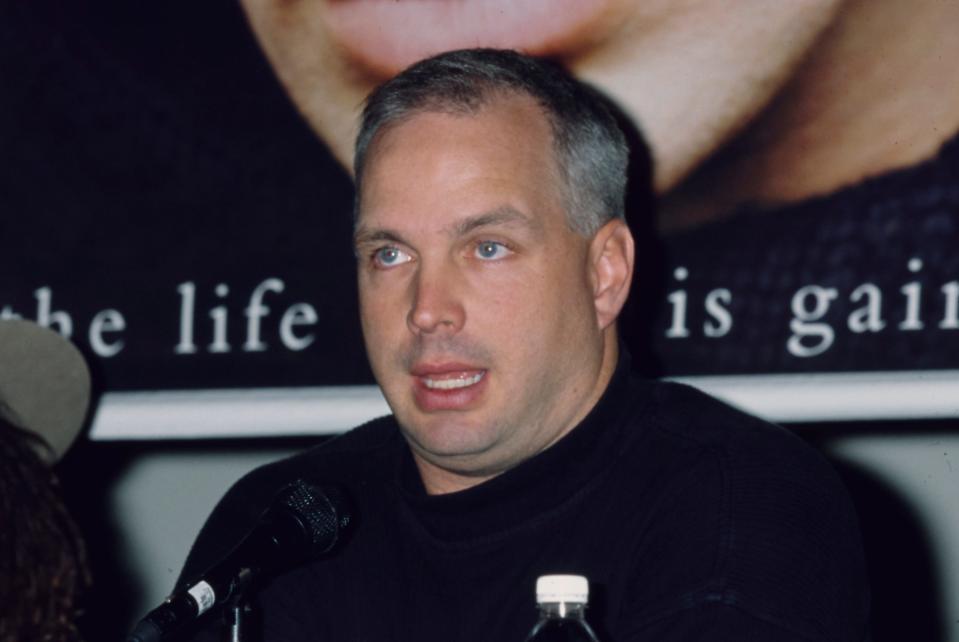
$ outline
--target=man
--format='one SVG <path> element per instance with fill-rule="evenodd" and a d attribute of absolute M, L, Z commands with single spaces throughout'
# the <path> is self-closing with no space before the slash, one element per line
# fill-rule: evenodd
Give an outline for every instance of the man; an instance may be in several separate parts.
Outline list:
<path fill-rule="evenodd" d="M 854 514 L 841 486 L 823 461 L 788 432 L 733 410 L 687 387 L 635 380 L 617 338 L 616 319 L 626 299 L 633 270 L 633 237 L 621 218 L 627 155 L 622 135 L 596 96 L 551 66 L 509 51 L 466 50 L 421 61 L 378 89 L 369 99 L 356 145 L 357 198 L 355 236 L 362 325 L 371 367 L 394 413 L 302 455 L 259 469 L 239 482 L 222 501 L 200 534 L 181 577 L 188 581 L 223 554 L 248 529 L 278 487 L 295 478 L 343 485 L 353 499 L 358 524 L 338 554 L 284 574 L 265 586 L 257 598 L 266 640 L 521 640 L 535 621 L 532 590 L 537 575 L 561 572 L 587 575 L 593 588 L 589 618 L 605 640 L 862 640 L 866 634 L 867 592 Z"/>

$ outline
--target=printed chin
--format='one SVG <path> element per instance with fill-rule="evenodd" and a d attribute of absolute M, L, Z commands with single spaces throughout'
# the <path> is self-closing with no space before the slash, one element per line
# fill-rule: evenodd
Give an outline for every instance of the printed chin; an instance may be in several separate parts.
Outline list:
<path fill-rule="evenodd" d="M 473 47 L 516 48 L 532 55 L 559 55 L 579 49 L 591 41 L 596 41 L 600 23 L 609 11 L 610 0 L 405 0 L 401 2 L 387 2 L 380 0 L 327 0 L 326 22 L 332 37 L 351 57 L 378 76 L 389 77 L 416 61 L 443 51 Z"/>

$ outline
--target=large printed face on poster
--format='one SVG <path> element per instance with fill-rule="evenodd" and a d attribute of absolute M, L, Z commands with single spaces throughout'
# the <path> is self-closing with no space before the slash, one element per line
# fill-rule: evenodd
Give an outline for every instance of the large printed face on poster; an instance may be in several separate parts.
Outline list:
<path fill-rule="evenodd" d="M 17 6 L 0 27 L 3 59 L 10 72 L 3 118 L 4 162 L 0 316 L 26 316 L 70 336 L 88 355 L 105 396 L 95 435 L 236 434 L 339 430 L 386 409 L 373 390 L 357 316 L 350 163 L 356 116 L 367 90 L 409 62 L 443 49 L 477 45 L 519 48 L 554 58 L 609 98 L 635 144 L 635 180 L 642 181 L 648 157 L 660 199 L 655 210 L 634 198 L 626 215 L 640 240 L 633 308 L 621 323 L 638 366 L 647 373 L 685 378 L 776 420 L 940 415 L 959 362 L 958 166 L 956 88 L 946 67 L 957 52 L 944 27 L 955 23 L 953 3 L 790 2 L 534 2 L 251 1 L 167 4 L 148 11 L 119 2 L 76 3 L 66 7 Z"/>

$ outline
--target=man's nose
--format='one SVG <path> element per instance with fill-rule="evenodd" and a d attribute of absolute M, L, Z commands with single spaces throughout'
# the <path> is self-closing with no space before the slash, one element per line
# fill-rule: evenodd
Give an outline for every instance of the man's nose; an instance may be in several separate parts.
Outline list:
<path fill-rule="evenodd" d="M 419 271 L 415 280 L 411 307 L 407 319 L 408 326 L 414 334 L 428 334 L 440 332 L 455 333 L 461 329 L 465 321 L 465 312 L 459 292 L 455 270 L 447 266 L 428 267 L 424 266 Z"/>

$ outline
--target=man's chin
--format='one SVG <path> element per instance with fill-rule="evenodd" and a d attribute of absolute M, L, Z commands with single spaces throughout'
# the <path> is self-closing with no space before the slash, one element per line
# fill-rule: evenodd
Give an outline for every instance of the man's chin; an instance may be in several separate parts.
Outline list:
<path fill-rule="evenodd" d="M 439 452 L 421 450 L 413 448 L 414 456 L 424 485 L 430 494 L 447 493 L 466 489 L 482 483 L 506 471 L 515 464 L 511 461 L 505 461 L 492 450 L 480 450 L 476 452 L 465 449 L 448 448 Z"/>
<path fill-rule="evenodd" d="M 438 467 L 466 474 L 487 469 L 489 460 L 495 459 L 495 451 L 499 441 L 488 426 L 463 421 L 461 417 L 458 422 L 431 422 L 433 425 L 418 425 L 413 430 L 403 429 L 406 439 L 417 456 Z"/>
<path fill-rule="evenodd" d="M 468 462 L 478 459 L 485 458 L 495 445 L 493 439 L 482 439 L 475 433 L 463 434 L 460 429 L 453 429 L 456 433 L 450 434 L 434 431 L 430 434 L 413 436 L 407 433 L 407 439 L 415 450 L 431 461 L 442 461 L 451 464 L 458 462 L 468 466 Z"/>

